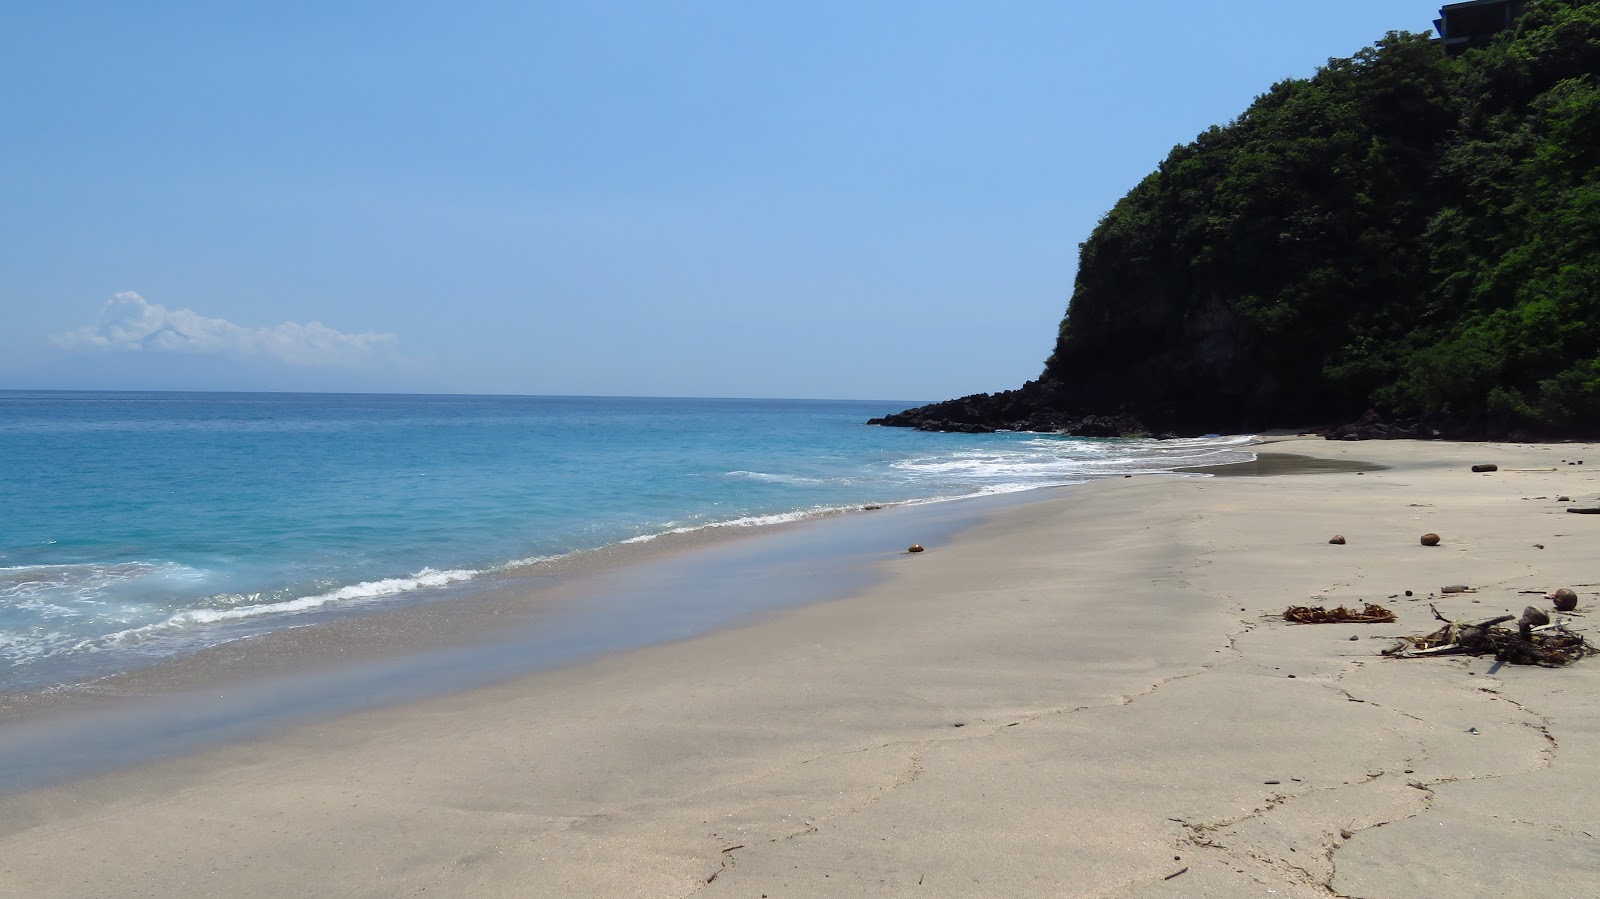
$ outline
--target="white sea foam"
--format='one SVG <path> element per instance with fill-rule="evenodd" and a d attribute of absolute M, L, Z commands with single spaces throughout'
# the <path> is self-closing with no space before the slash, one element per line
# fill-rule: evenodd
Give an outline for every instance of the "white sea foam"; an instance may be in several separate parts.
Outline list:
<path fill-rule="evenodd" d="M 517 569 L 555 560 L 569 554 L 557 554 L 555 555 L 533 556 L 515 559 L 496 566 L 491 570 L 499 572 L 510 571 Z"/>
<path fill-rule="evenodd" d="M 98 562 L 29 565 L 0 567 L 0 597 L 13 595 L 15 591 L 48 587 L 90 591 L 112 584 L 133 579 L 158 575 L 182 577 L 200 577 L 204 572 L 173 563 L 140 561 L 124 562 Z"/>
<path fill-rule="evenodd" d="M 1181 467 L 1251 461 L 1255 454 L 1243 449 L 1256 439 L 1245 435 L 1171 440 L 1091 440 L 1044 437 L 991 447 L 889 462 L 889 466 L 913 482 L 933 482 L 957 492 L 891 502 L 884 505 L 919 505 L 946 502 L 975 496 L 1017 493 L 1044 487 L 1068 485 L 1123 474 L 1165 473 Z M 772 514 L 742 516 L 726 520 L 700 522 L 684 526 L 662 525 L 662 529 L 621 540 L 625 544 L 641 544 L 663 537 L 717 528 L 755 527 L 792 522 L 860 508 L 860 503 L 845 505 L 825 505 Z M 740 470 L 725 473 L 729 476 L 769 481 L 850 484 L 849 479 L 820 480 Z"/>
<path fill-rule="evenodd" d="M 724 473 L 726 477 L 753 480 L 795 486 L 844 485 L 851 483 L 849 478 L 817 478 L 788 474 L 738 470 Z"/>
<path fill-rule="evenodd" d="M 706 521 L 690 525 L 671 527 L 655 532 L 642 534 L 620 541 L 625 544 L 635 544 L 649 542 L 664 536 L 686 534 L 708 529 L 756 527 L 799 521 L 839 512 L 861 508 L 858 503 L 844 506 L 817 506 L 786 512 L 761 515 L 742 516 L 734 519 Z"/>
<path fill-rule="evenodd" d="M 43 649 L 43 655 L 52 649 L 68 648 L 76 653 L 91 653 L 116 646 L 135 646 L 208 624 L 284 614 L 295 614 L 335 603 L 372 600 L 470 580 L 481 574 L 466 568 L 446 571 L 425 568 L 409 577 L 385 577 L 379 581 L 365 581 L 325 592 L 269 603 L 261 603 L 261 593 L 231 593 L 211 598 L 211 603 L 225 603 L 231 608 L 207 608 L 187 609 L 159 621 L 76 641 L 69 646 L 62 646 L 59 640 Z"/>
<path fill-rule="evenodd" d="M 408 577 L 384 579 L 354 584 L 329 591 L 275 602 L 260 602 L 264 593 L 228 594 L 211 597 L 212 607 L 184 610 L 162 620 L 89 637 L 74 637 L 64 633 L 34 634 L 13 647 L 0 642 L 0 656 L 23 662 L 60 653 L 93 653 L 115 648 L 125 649 L 169 641 L 195 630 L 199 626 L 279 615 L 291 615 L 338 603 L 357 603 L 470 580 L 481 573 L 473 570 L 437 570 L 425 568 Z M 206 644 L 216 641 L 213 635 L 202 640 Z"/>
<path fill-rule="evenodd" d="M 129 562 L 77 563 L 14 566 L 0 568 L 0 603 L 11 609 L 28 612 L 42 620 L 105 615 L 107 606 L 130 590 L 150 590 L 196 582 L 207 576 L 207 572 L 174 563 L 133 561 Z"/>
<path fill-rule="evenodd" d="M 1247 461 L 1255 455 L 1244 449 L 1254 438 L 1240 435 L 1236 437 L 1171 440 L 1106 441 L 1044 437 L 892 462 L 889 466 L 915 480 L 927 479 L 1011 490 L 1075 483 L 1112 475 L 1168 472 L 1180 467 Z"/>
<path fill-rule="evenodd" d="M 167 624 L 206 624 L 268 615 L 297 613 L 334 603 L 375 599 L 469 580 L 481 573 L 474 570 L 453 570 L 441 571 L 425 568 L 411 576 L 402 578 L 391 578 L 348 585 L 335 590 L 279 602 L 256 605 L 241 605 L 225 609 L 193 609 L 178 613 L 167 620 Z"/>

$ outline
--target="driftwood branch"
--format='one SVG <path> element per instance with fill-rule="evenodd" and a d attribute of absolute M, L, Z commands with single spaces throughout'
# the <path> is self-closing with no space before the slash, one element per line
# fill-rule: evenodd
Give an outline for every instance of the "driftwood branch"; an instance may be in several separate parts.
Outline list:
<path fill-rule="evenodd" d="M 1516 630 L 1498 626 L 1515 618 L 1511 615 L 1501 615 L 1474 623 L 1463 623 L 1447 618 L 1430 604 L 1434 617 L 1446 625 L 1431 634 L 1403 637 L 1401 642 L 1382 654 L 1394 658 L 1409 658 L 1459 654 L 1478 655 L 1492 653 L 1498 661 L 1554 667 L 1567 665 L 1597 651 L 1582 635 L 1572 631 L 1560 622 L 1533 626 L 1543 613 L 1531 607 L 1526 611 Z"/>

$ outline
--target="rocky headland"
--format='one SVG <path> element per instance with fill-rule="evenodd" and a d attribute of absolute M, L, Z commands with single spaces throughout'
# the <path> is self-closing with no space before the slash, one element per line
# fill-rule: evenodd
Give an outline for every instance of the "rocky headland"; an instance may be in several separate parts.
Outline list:
<path fill-rule="evenodd" d="M 1082 246 L 1076 283 L 1052 353 L 1039 377 L 1014 390 L 963 397 L 876 419 L 875 424 L 944 431 L 1033 430 L 1088 436 L 1192 434 L 1320 425 L 1339 440 L 1384 437 L 1503 439 L 1600 437 L 1600 0 L 1529 0 L 1516 24 L 1487 47 L 1451 56 L 1427 35 L 1394 32 L 1350 58 L 1331 60 L 1312 77 L 1276 83 L 1233 121 L 1180 146 L 1108 212 Z"/>

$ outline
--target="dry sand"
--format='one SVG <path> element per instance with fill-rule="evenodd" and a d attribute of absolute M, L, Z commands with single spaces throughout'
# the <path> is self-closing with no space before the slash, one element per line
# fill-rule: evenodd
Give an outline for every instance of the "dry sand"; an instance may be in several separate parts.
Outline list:
<path fill-rule="evenodd" d="M 1271 450 L 1391 465 L 1361 474 L 1302 466 L 1296 475 L 1105 481 L 1011 510 L 921 555 L 895 557 L 891 576 L 860 596 L 785 612 L 741 627 L 461 694 L 293 728 L 275 737 L 0 799 L 0 896 L 357 896 L 828 897 L 837 896 L 1376 897 L 1600 896 L 1600 657 L 1562 670 L 1494 666 L 1493 659 L 1383 660 L 1393 636 L 1432 630 L 1428 596 L 1444 584 L 1471 583 L 1478 591 L 1434 600 L 1451 617 L 1484 617 L 1540 600 L 1532 592 L 1573 585 L 1591 616 L 1598 606 L 1600 516 L 1567 515 L 1558 495 L 1598 505 L 1600 453 L 1595 447 L 1285 441 Z M 1399 625 L 1292 626 L 1275 617 L 1287 604 L 1366 601 L 1397 608 Z M 1468 474 L 1473 462 L 1498 462 L 1496 474 Z M 1417 543 L 1426 530 L 1444 537 L 1437 549 Z"/>

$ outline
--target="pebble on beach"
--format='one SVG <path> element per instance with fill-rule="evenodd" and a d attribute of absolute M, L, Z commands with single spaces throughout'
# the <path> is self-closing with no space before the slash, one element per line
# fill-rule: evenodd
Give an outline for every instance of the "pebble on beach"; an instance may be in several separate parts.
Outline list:
<path fill-rule="evenodd" d="M 924 547 L 919 544 L 913 544 L 908 548 L 907 552 L 912 553 L 919 553 L 924 552 Z"/>
<path fill-rule="evenodd" d="M 1495 464 L 1489 463 L 1487 464 L 1476 464 L 1471 467 L 1472 472 L 1479 473 L 1494 472 L 1498 470 L 1498 466 Z"/>
<path fill-rule="evenodd" d="M 1440 538 L 1438 534 L 1429 532 L 1421 536 L 1420 541 L 1422 546 L 1437 546 L 1440 542 Z"/>
<path fill-rule="evenodd" d="M 1568 612 L 1575 611 L 1577 604 L 1577 595 L 1572 589 L 1563 587 L 1558 589 L 1546 596 L 1552 600 L 1557 611 Z"/>
<path fill-rule="evenodd" d="M 1346 539 L 1341 535 L 1334 535 L 1328 542 L 1329 544 L 1338 545 L 1346 545 Z"/>

